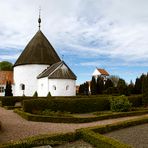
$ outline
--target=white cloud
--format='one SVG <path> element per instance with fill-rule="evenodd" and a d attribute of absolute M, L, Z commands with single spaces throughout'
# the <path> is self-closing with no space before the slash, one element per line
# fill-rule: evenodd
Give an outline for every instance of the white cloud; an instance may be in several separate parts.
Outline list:
<path fill-rule="evenodd" d="M 37 18 L 38 20 L 38 9 L 40 5 L 42 8 L 42 20 L 41 27 L 43 31 L 50 41 L 57 46 L 60 45 L 65 48 L 65 52 L 77 54 L 79 56 L 83 56 L 96 57 L 97 55 L 101 55 L 109 57 L 113 59 L 120 58 L 125 65 L 129 65 L 134 62 L 136 65 L 137 61 L 144 61 L 143 64 L 147 62 L 148 54 L 148 41 L 147 37 L 148 33 L 148 8 L 147 10 L 148 0 L 123 0 L 125 1 L 117 0 L 84 0 L 86 1 L 78 0 L 73 1 L 71 0 L 36 0 L 32 1 L 28 0 L 13 0 L 10 2 L 9 0 L 5 0 L 0 2 L 0 48 L 12 47 L 20 49 L 21 48 L 23 49 L 38 29 Z"/>

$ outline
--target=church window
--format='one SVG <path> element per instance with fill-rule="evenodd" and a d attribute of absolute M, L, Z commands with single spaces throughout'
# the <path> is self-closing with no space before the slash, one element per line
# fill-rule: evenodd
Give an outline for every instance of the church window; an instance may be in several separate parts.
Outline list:
<path fill-rule="evenodd" d="M 25 84 L 20 84 L 20 88 L 21 90 L 25 90 Z"/>
<path fill-rule="evenodd" d="M 53 90 L 56 90 L 56 86 L 54 84 L 53 86 Z"/>
<path fill-rule="evenodd" d="M 4 86 L 0 87 L 0 93 L 3 93 L 4 91 L 4 87 L 2 87 Z"/>
<path fill-rule="evenodd" d="M 66 88 L 66 90 L 69 90 L 69 85 L 67 85 Z"/>

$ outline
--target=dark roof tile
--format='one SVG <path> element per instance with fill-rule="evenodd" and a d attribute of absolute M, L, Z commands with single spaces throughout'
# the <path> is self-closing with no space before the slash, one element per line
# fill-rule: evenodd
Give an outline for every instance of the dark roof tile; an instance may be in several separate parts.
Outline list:
<path fill-rule="evenodd" d="M 51 65 L 60 61 L 60 59 L 58 55 L 52 46 L 43 33 L 39 30 L 31 40 L 25 48 L 24 50 L 14 65 L 15 66 L 29 64 L 44 64 Z"/>

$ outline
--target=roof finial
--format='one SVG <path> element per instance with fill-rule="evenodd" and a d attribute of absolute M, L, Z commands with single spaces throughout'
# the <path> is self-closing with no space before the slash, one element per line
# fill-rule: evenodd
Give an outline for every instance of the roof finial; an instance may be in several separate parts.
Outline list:
<path fill-rule="evenodd" d="M 39 25 L 39 31 L 40 29 L 41 25 L 40 27 L 41 21 L 40 15 L 41 13 L 41 7 L 39 7 L 39 17 L 38 21 Z"/>

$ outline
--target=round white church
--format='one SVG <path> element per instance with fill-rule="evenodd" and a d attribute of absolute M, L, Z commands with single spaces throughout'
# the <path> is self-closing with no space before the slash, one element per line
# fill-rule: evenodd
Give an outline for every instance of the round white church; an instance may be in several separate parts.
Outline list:
<path fill-rule="evenodd" d="M 41 20 L 39 17 L 39 29 L 38 31 L 25 48 L 19 57 L 16 61 L 14 65 L 14 83 L 15 87 L 14 94 L 16 96 L 23 96 L 21 95 L 29 96 L 33 96 L 34 93 L 37 92 L 39 97 L 40 96 L 46 96 L 50 92 L 52 96 L 75 96 L 76 94 L 76 76 L 72 71 L 65 63 L 65 62 L 61 60 L 55 50 L 40 29 L 40 26 Z"/>

